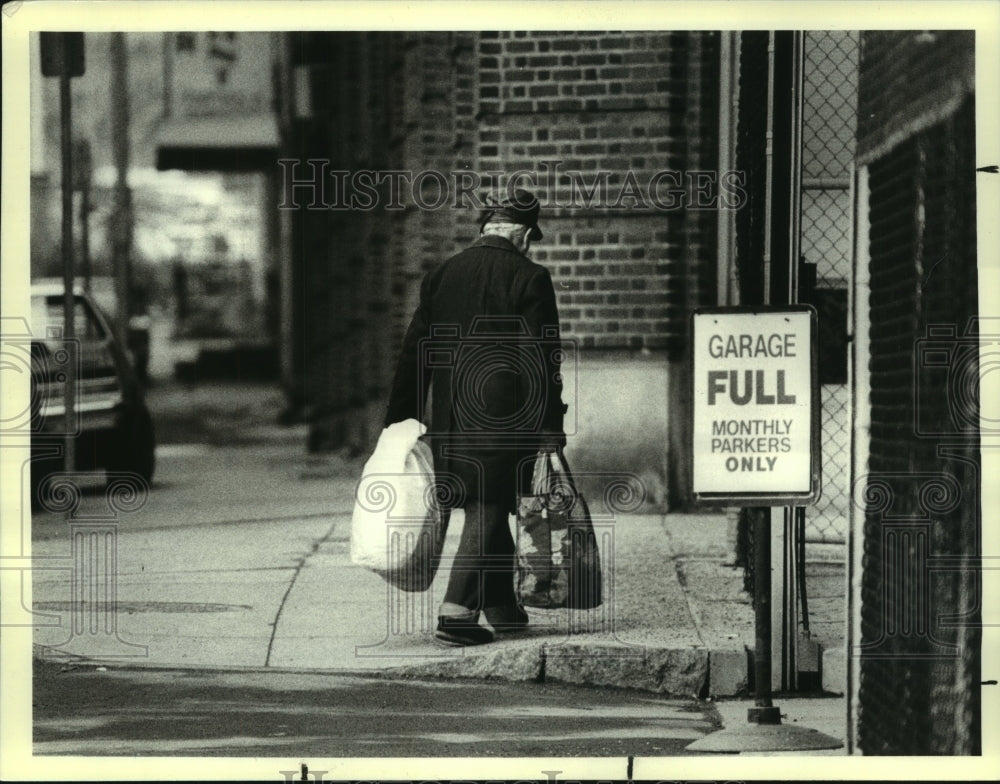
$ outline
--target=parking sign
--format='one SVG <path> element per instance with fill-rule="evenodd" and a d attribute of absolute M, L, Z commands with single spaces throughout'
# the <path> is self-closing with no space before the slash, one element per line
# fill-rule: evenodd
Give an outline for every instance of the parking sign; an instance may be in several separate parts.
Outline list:
<path fill-rule="evenodd" d="M 692 315 L 693 409 L 693 493 L 696 501 L 739 502 L 747 505 L 814 504 L 820 495 L 819 395 L 816 356 L 816 312 L 811 306 L 784 306 L 780 307 L 699 309 Z"/>

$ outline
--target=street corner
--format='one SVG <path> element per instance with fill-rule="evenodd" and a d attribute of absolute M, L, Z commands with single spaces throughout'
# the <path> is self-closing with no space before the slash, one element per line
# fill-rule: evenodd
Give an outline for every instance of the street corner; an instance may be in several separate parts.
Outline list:
<path fill-rule="evenodd" d="M 431 643 L 436 651 L 422 660 L 415 656 L 410 663 L 398 663 L 381 671 L 386 676 L 449 678 L 461 678 L 526 682 L 542 682 L 545 675 L 544 647 L 536 642 L 508 642 L 498 641 L 491 644 L 469 648 L 447 648 Z"/>
<path fill-rule="evenodd" d="M 545 646 L 545 680 L 584 685 L 636 689 L 665 695 L 696 698 L 703 696 L 708 676 L 708 653 L 705 649 L 692 647 L 675 648 L 636 644 L 625 645 L 589 644 L 575 640 Z"/>
<path fill-rule="evenodd" d="M 752 699 L 721 699 L 712 703 L 724 730 L 732 734 L 726 740 L 743 755 L 808 756 L 845 756 L 847 752 L 845 740 L 847 736 L 847 709 L 844 697 L 808 697 L 792 695 L 773 699 L 780 716 L 780 723 L 772 725 L 752 722 L 748 719 L 748 711 L 756 705 Z M 839 740 L 841 745 L 833 748 L 821 746 L 835 746 Z"/>

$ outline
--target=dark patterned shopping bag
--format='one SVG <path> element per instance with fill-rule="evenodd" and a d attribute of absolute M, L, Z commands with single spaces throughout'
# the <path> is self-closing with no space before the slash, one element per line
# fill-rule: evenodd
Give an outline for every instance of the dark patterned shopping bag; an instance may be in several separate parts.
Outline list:
<path fill-rule="evenodd" d="M 530 492 L 518 497 L 516 551 L 517 556 L 516 591 L 519 599 L 525 606 L 549 609 L 565 608 L 588 609 L 602 604 L 602 577 L 600 555 L 588 507 L 578 490 L 563 457 L 556 451 L 540 451 L 535 460 Z"/>

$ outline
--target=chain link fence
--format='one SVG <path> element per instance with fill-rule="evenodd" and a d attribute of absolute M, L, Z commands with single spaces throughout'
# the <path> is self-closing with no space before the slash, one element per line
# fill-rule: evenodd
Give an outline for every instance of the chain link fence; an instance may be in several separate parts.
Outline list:
<path fill-rule="evenodd" d="M 848 521 L 850 436 L 850 391 L 847 381 L 847 302 L 851 284 L 852 226 L 850 179 L 856 140 L 859 34 L 851 31 L 811 31 L 804 35 L 801 224 L 801 261 L 815 271 L 815 290 L 808 298 L 819 310 L 821 352 L 822 499 L 806 510 L 806 542 L 846 543 Z"/>
<path fill-rule="evenodd" d="M 813 304 L 819 313 L 821 389 L 822 497 L 816 505 L 806 507 L 805 536 L 806 543 L 846 544 L 850 496 L 850 419 L 851 391 L 848 383 L 847 306 L 852 274 L 853 238 L 851 175 L 856 146 L 859 46 L 859 33 L 846 31 L 812 31 L 804 34 L 800 234 L 800 301 Z M 763 251 L 761 233 L 754 228 L 763 222 L 765 163 L 762 141 L 766 122 L 759 112 L 741 111 L 736 158 L 748 173 L 749 205 L 736 216 L 737 241 L 743 259 L 757 259 Z M 741 106 L 757 106 L 767 100 L 767 32 L 752 31 L 741 34 L 739 86 Z M 752 592 L 753 581 L 751 509 L 740 509 L 736 543 L 737 561 L 745 570 L 745 589 Z M 741 278 L 741 297 L 756 302 L 761 294 L 751 273 Z"/>

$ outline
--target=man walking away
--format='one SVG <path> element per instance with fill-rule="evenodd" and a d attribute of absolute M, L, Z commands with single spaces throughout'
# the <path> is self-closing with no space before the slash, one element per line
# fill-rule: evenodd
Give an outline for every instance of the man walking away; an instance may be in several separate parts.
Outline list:
<path fill-rule="evenodd" d="M 550 272 L 527 257 L 532 242 L 543 238 L 537 223 L 541 205 L 531 193 L 518 188 L 509 196 L 493 202 L 481 224 L 479 240 L 426 275 L 421 284 L 419 303 L 403 340 L 384 425 L 412 418 L 422 420 L 429 387 L 432 401 L 428 432 L 439 482 L 454 476 L 460 492 L 445 509 L 465 508 L 465 522 L 438 621 L 435 638 L 449 645 L 474 645 L 492 642 L 494 633 L 479 623 L 482 613 L 495 631 L 508 632 L 526 628 L 529 618 L 516 598 L 514 588 L 514 545 L 507 518 L 515 508 L 517 489 L 529 483 L 532 459 L 540 449 L 555 449 L 564 444 L 559 320 Z"/>

